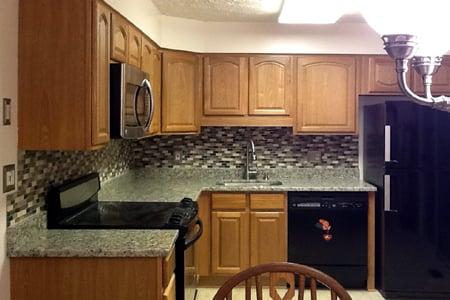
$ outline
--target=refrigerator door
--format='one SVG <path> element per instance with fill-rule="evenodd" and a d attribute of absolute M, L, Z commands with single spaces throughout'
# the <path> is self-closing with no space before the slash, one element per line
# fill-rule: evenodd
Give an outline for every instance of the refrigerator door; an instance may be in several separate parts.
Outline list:
<path fill-rule="evenodd" d="M 437 174 L 432 171 L 426 171 L 392 170 L 389 175 L 390 181 L 390 190 L 385 188 L 384 194 L 390 197 L 390 207 L 383 207 L 381 223 L 383 234 L 381 241 L 382 250 L 381 257 L 381 291 L 386 298 L 394 298 L 403 297 L 409 299 L 419 297 L 427 299 L 439 298 L 450 299 L 450 259 L 441 252 L 449 246 L 448 240 L 442 240 L 449 234 L 441 229 L 444 216 L 448 218 L 440 207 L 443 202 L 448 202 L 447 197 L 438 200 L 445 195 L 436 194 Z M 448 188 L 450 177 L 447 176 L 445 188 Z"/>
<path fill-rule="evenodd" d="M 389 153 L 389 158 L 386 164 L 386 168 L 405 169 L 415 168 L 421 165 L 418 148 L 418 142 L 420 133 L 419 129 L 418 118 L 417 119 L 419 109 L 418 105 L 408 102 L 386 102 L 385 107 L 386 113 L 385 128 L 390 130 L 386 132 L 385 141 L 389 141 L 389 145 L 385 144 L 388 149 L 385 148 L 385 153 Z"/>

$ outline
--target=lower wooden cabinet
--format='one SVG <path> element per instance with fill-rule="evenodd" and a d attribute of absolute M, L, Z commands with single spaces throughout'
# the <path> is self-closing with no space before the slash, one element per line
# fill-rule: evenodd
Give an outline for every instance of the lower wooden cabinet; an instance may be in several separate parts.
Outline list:
<path fill-rule="evenodd" d="M 168 285 L 164 291 L 163 296 L 163 300 L 175 300 L 176 298 L 176 283 L 175 274 L 172 274 L 171 278 Z"/>
<path fill-rule="evenodd" d="M 265 263 L 276 262 L 282 262 L 287 261 L 287 243 L 286 220 L 286 212 L 251 212 L 250 237 L 250 251 L 251 249 L 250 262 L 251 266 Z"/>
<path fill-rule="evenodd" d="M 10 259 L 11 279 L 11 300 L 72 300 L 89 299 L 101 300 L 122 299 L 145 300 L 175 300 L 175 277 L 172 271 L 168 285 L 163 284 L 163 269 L 165 269 L 164 258 L 158 257 L 69 257 L 65 258 L 37 257 L 16 257 Z"/>
<path fill-rule="evenodd" d="M 211 213 L 211 222 L 212 226 L 211 233 L 211 269 L 213 274 L 234 274 L 248 268 L 249 252 L 249 232 L 248 228 L 249 220 L 249 213 L 244 211 L 215 211 Z"/>
<path fill-rule="evenodd" d="M 210 257 L 206 255 L 199 258 L 199 267 L 202 276 L 230 276 L 260 263 L 287 261 L 287 242 L 286 193 L 213 193 L 208 197 L 203 194 L 199 201 L 200 215 L 204 220 L 205 231 L 201 240 L 197 243 L 196 248 L 206 252 L 210 252 Z"/>

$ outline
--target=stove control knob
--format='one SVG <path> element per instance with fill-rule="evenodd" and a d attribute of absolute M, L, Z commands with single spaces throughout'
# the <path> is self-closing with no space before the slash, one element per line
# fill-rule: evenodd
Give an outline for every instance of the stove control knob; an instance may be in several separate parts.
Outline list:
<path fill-rule="evenodd" d="M 181 203 L 181 207 L 192 207 L 193 205 L 193 200 L 189 198 L 185 198 L 183 199 L 182 199 L 180 203 Z"/>

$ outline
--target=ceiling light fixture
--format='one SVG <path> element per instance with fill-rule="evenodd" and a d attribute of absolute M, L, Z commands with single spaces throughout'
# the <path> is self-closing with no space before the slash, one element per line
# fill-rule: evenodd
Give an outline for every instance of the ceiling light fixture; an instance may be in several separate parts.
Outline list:
<path fill-rule="evenodd" d="M 380 0 L 376 1 L 366 0 L 361 8 L 362 14 L 371 27 L 381 35 L 385 50 L 391 58 L 395 60 L 398 84 L 404 94 L 419 104 L 429 106 L 450 112 L 450 97 L 444 96 L 433 97 L 431 90 L 433 75 L 437 72 L 441 64 L 442 57 L 450 48 L 450 42 L 442 32 L 447 26 L 445 12 L 449 11 L 445 8 L 446 4 L 444 0 L 427 0 L 426 6 L 435 8 L 431 11 L 424 9 L 422 1 L 410 1 L 407 6 L 403 1 Z M 407 85 L 407 75 L 409 62 L 422 79 L 424 88 L 424 96 L 416 95 Z"/>
<path fill-rule="evenodd" d="M 344 5 L 335 0 L 317 0 L 311 1 L 289 0 L 284 0 L 282 8 L 278 20 L 279 23 L 290 24 L 333 24 L 343 15 L 346 9 Z"/>
<path fill-rule="evenodd" d="M 261 0 L 260 5 L 260 7 L 263 12 L 270 13 L 275 13 L 279 11 L 282 1 L 283 0 Z"/>

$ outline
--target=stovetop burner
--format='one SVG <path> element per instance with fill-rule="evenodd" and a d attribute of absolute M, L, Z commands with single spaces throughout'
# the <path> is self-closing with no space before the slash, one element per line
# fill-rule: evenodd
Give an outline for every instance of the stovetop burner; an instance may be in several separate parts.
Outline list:
<path fill-rule="evenodd" d="M 198 204 L 187 197 L 179 202 L 131 202 L 109 201 L 98 201 L 97 196 L 100 186 L 98 174 L 92 174 L 56 188 L 51 191 L 47 200 L 48 214 L 48 228 L 83 229 L 174 229 L 186 229 L 197 221 L 198 217 Z"/>

